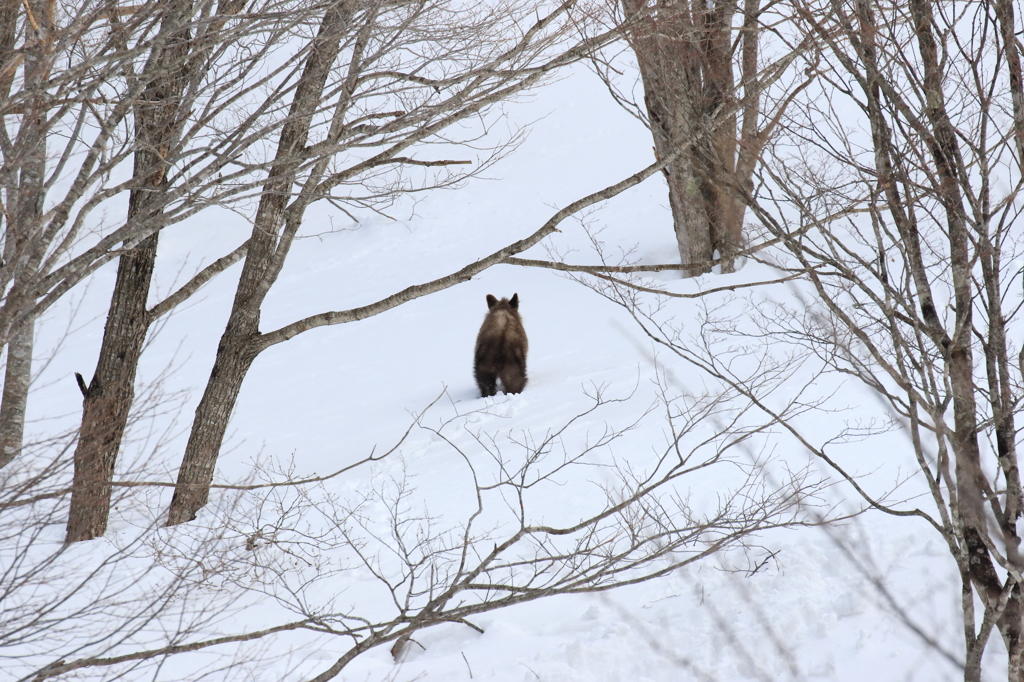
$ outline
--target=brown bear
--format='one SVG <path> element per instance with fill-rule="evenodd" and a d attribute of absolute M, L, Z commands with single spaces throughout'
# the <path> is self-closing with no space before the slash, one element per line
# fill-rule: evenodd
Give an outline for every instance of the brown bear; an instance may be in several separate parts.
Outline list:
<path fill-rule="evenodd" d="M 494 396 L 497 391 L 497 380 L 500 379 L 504 393 L 519 394 L 527 383 L 526 360 L 528 343 L 518 310 L 519 303 L 518 294 L 514 294 L 511 299 L 498 300 L 489 293 L 486 298 L 489 310 L 476 339 L 474 375 L 483 397 Z"/>

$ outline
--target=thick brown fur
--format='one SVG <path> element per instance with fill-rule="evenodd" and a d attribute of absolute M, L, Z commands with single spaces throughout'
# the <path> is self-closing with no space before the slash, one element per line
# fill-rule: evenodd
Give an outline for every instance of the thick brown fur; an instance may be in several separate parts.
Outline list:
<path fill-rule="evenodd" d="M 476 339 L 474 375 L 483 397 L 494 396 L 497 391 L 498 378 L 505 393 L 521 393 L 527 381 L 526 362 L 528 342 L 518 310 L 519 301 L 517 293 L 510 299 L 497 300 L 492 294 L 486 297 L 489 310 Z"/>

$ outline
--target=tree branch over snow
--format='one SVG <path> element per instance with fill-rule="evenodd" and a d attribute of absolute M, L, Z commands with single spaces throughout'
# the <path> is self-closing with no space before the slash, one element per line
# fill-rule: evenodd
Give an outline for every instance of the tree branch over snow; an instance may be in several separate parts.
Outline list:
<path fill-rule="evenodd" d="M 469 160 L 442 160 L 428 161 L 418 160 L 406 157 L 396 157 L 391 159 L 391 163 L 398 163 L 408 165 L 415 165 L 428 167 L 454 165 L 472 165 L 473 162 Z"/>
<path fill-rule="evenodd" d="M 663 296 L 677 298 L 692 299 L 726 291 L 732 291 L 788 282 L 802 277 L 804 273 L 797 273 L 781 278 L 763 281 L 740 283 L 703 290 L 692 293 L 680 293 L 646 287 L 601 273 L 592 273 L 595 277 L 642 292 L 656 294 Z"/>
<path fill-rule="evenodd" d="M 629 273 L 675 271 L 681 271 L 712 267 L 720 265 L 731 259 L 746 258 L 784 242 L 786 238 L 776 237 L 734 253 L 729 259 L 721 257 L 699 262 L 658 264 L 638 264 L 625 266 L 597 265 L 572 265 L 555 261 L 548 261 L 510 257 L 505 260 L 506 264 L 552 269 L 568 272 L 581 272 L 593 274 L 606 273 Z M 868 208 L 852 206 L 812 220 L 808 220 L 806 225 L 791 231 L 792 237 L 799 236 L 814 228 L 821 228 L 844 217 L 867 212 Z M 757 208 L 756 202 L 748 195 L 744 200 L 749 204 L 754 204 L 751 208 Z M 663 165 L 668 165 L 674 157 L 670 157 Z"/>
<path fill-rule="evenodd" d="M 234 250 L 212 263 L 198 273 L 188 282 L 172 294 L 149 310 L 148 314 L 152 320 L 157 319 L 192 296 L 200 288 L 215 276 L 243 258 L 248 250 L 248 240 Z"/>
<path fill-rule="evenodd" d="M 343 311 L 332 311 L 308 317 L 271 332 L 261 335 L 255 343 L 254 353 L 258 353 L 271 346 L 290 339 L 299 334 L 319 327 L 347 323 L 371 317 L 410 301 L 469 280 L 474 276 L 495 265 L 507 263 L 511 257 L 532 247 L 551 234 L 558 231 L 557 226 L 568 217 L 587 207 L 611 198 L 649 178 L 673 160 L 675 156 L 670 156 L 655 163 L 619 182 L 587 196 L 558 211 L 539 229 L 530 236 L 509 245 L 453 273 L 426 283 L 412 286 L 370 305 Z"/>
<path fill-rule="evenodd" d="M 190 652 L 224 644 L 244 642 L 262 638 L 272 634 L 309 627 L 313 622 L 309 620 L 303 620 L 243 634 L 227 636 L 186 644 L 176 645 L 141 651 L 119 656 L 104 658 L 87 658 L 65 663 L 61 661 L 38 672 L 31 680 L 35 682 L 66 674 L 79 669 L 112 666 L 134 661 L 148 660 L 158 657 Z M 18 682 L 27 682 L 28 678 L 23 678 Z"/>

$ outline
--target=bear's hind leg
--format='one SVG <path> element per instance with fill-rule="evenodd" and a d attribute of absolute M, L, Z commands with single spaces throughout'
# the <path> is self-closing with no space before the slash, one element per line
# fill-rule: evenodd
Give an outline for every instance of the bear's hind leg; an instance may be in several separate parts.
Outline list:
<path fill-rule="evenodd" d="M 476 380 L 480 389 L 481 397 L 487 397 L 494 396 L 497 391 L 497 375 L 489 372 L 478 371 L 475 375 Z"/>
<path fill-rule="evenodd" d="M 514 363 L 510 363 L 503 368 L 500 376 L 505 394 L 520 394 L 526 385 L 527 379 L 524 368 Z"/>

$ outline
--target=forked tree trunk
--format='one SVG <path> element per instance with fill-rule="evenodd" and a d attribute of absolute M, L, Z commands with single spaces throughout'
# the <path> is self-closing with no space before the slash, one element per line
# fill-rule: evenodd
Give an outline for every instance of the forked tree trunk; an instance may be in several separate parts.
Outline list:
<path fill-rule="evenodd" d="M 638 0 L 621 0 L 626 18 L 631 26 L 626 35 L 637 59 L 645 93 L 644 99 L 657 156 L 664 159 L 680 148 L 685 152 L 665 170 L 676 238 L 682 263 L 702 263 L 684 273 L 688 277 L 711 271 L 711 265 L 702 265 L 717 256 L 723 259 L 722 272 L 732 272 L 736 266 L 733 257 L 742 247 L 745 204 L 739 190 L 748 186 L 754 166 L 745 163 L 737 170 L 737 124 L 731 24 L 736 12 L 736 0 L 700 1 L 660 0 L 653 6 Z M 743 37 L 746 52 L 753 46 L 752 67 L 756 68 L 756 20 Z M 755 126 L 757 98 L 752 100 Z"/>
<path fill-rule="evenodd" d="M 956 325 L 947 359 L 953 402 L 955 431 L 957 488 L 961 521 L 964 525 L 973 578 L 990 609 L 998 604 L 1004 588 L 983 538 L 988 532 L 987 499 L 993 495 L 982 469 L 973 352 L 974 263 L 959 178 L 964 171 L 959 162 L 960 153 L 957 133 L 948 115 L 943 87 L 944 74 L 940 62 L 942 57 L 933 29 L 932 5 L 929 0 L 910 0 L 924 76 L 923 86 L 927 103 L 925 113 L 934 133 L 929 140 L 931 154 L 940 182 L 940 195 L 947 223 Z M 1024 654 L 1024 632 L 1019 585 L 1015 587 L 997 624 L 1008 652 L 1009 680 L 1021 681 L 1021 665 Z M 1002 530 L 1010 544 L 1018 544 L 1015 519 L 1001 519 Z"/>
<path fill-rule="evenodd" d="M 992 254 L 981 254 L 980 261 L 990 304 L 989 333 L 984 342 L 1000 464 L 1008 485 L 1003 509 L 997 511 L 996 497 L 982 468 L 974 350 L 974 309 L 976 298 L 973 248 L 984 250 L 985 242 L 972 229 L 983 235 L 988 226 L 969 224 L 960 183 L 964 172 L 956 129 L 947 108 L 943 86 L 942 52 L 936 38 L 931 0 L 913 0 L 909 2 L 923 77 L 920 86 L 926 101 L 921 131 L 937 181 L 936 196 L 944 212 L 952 289 L 953 331 L 949 333 L 937 307 L 925 258 L 926 249 L 913 214 L 913 203 L 903 201 L 897 191 L 906 183 L 893 172 L 900 162 L 881 100 L 882 76 L 874 41 L 877 34 L 873 8 L 867 0 L 858 0 L 856 5 L 860 27 L 859 60 L 866 66 L 867 97 L 879 183 L 907 254 L 909 274 L 921 311 L 923 330 L 942 351 L 952 399 L 956 497 L 955 531 L 962 555 L 958 560 L 964 583 L 965 632 L 968 656 L 964 679 L 973 681 L 981 679 L 981 658 L 986 640 L 976 637 L 972 586 L 984 605 L 987 618 L 998 612 L 1007 586 L 1010 594 L 996 623 L 1008 651 L 1009 682 L 1021 682 L 1021 661 L 1024 645 L 1020 584 L 1001 579 L 985 538 L 990 537 L 990 516 L 994 513 L 1008 557 L 1015 557 L 1020 541 L 1015 525 L 1020 513 L 1019 476 L 1013 439 L 999 435 L 1013 429 L 1013 411 L 1002 409 L 1001 402 L 1007 394 L 1001 383 L 1007 379 L 1006 352 L 996 265 L 990 261 Z"/>
<path fill-rule="evenodd" d="M 15 152 L 21 155 L 18 177 L 9 177 L 16 200 L 6 207 L 4 246 L 5 267 L 12 267 L 16 273 L 8 297 L 16 311 L 30 310 L 35 302 L 33 295 L 35 276 L 44 255 L 40 238 L 46 193 L 46 132 L 48 109 L 48 96 L 44 89 L 50 70 L 52 55 L 53 3 L 49 0 L 24 2 L 28 15 L 24 23 L 25 39 L 23 48 L 25 89 L 30 92 L 15 145 Z M 7 348 L 3 390 L 0 402 L 0 468 L 16 458 L 23 446 L 25 419 L 31 379 L 34 344 L 34 319 L 26 319 L 10 339 Z M 8 3 L 0 18 L 11 23 L 5 26 L 0 41 L 12 47 L 17 10 Z"/>
<path fill-rule="evenodd" d="M 261 306 L 278 273 L 288 247 L 279 237 L 286 220 L 286 212 L 295 178 L 309 134 L 313 114 L 317 110 L 330 71 L 339 53 L 342 37 L 352 17 L 354 3 L 337 3 L 328 7 L 296 88 L 287 123 L 282 128 L 275 160 L 260 200 L 230 316 L 218 347 L 213 368 L 195 416 L 169 509 L 167 525 L 175 525 L 193 520 L 200 509 L 207 503 L 217 461 L 229 420 L 245 377 L 256 356 Z"/>
<path fill-rule="evenodd" d="M 188 77 L 188 55 L 191 48 L 190 20 L 192 12 L 192 1 L 168 3 L 156 47 L 151 53 L 141 77 L 150 81 L 135 108 L 136 150 L 134 168 L 135 188 L 131 191 L 127 221 L 147 221 L 156 231 L 120 258 L 116 281 L 95 373 L 85 394 L 82 422 L 74 458 L 74 483 L 65 541 L 69 543 L 98 537 L 105 532 L 109 515 L 114 469 L 134 398 L 134 384 L 145 338 L 152 320 L 146 308 L 157 253 L 164 189 L 167 181 L 165 158 L 177 139 L 186 117 L 181 110 L 180 102 Z"/>

